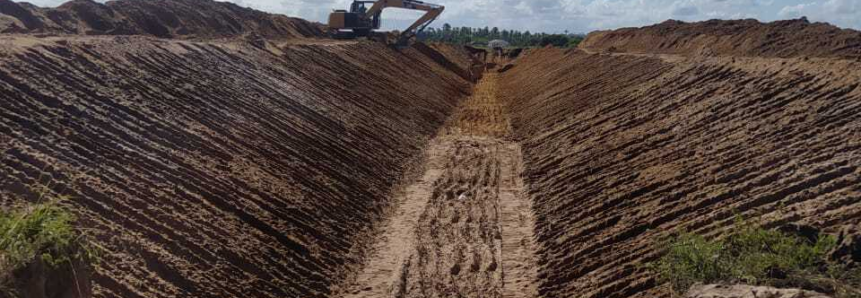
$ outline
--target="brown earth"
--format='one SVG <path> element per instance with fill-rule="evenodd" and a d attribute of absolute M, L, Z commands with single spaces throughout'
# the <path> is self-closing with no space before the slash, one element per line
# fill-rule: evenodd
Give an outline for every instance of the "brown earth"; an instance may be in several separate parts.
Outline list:
<path fill-rule="evenodd" d="M 744 285 L 733 285 L 729 286 L 723 285 L 696 285 L 686 293 L 685 297 L 692 298 L 800 298 L 831 298 L 815 292 L 806 291 L 795 289 L 779 289 L 768 287 L 760 287 Z"/>
<path fill-rule="evenodd" d="M 547 49 L 531 51 L 500 78 L 500 93 L 506 96 L 515 137 L 523 143 L 524 177 L 535 210 L 539 260 L 540 295 L 547 297 L 648 297 L 669 295 L 644 265 L 657 257 L 654 244 L 669 233 L 685 228 L 712 236 L 721 234 L 737 213 L 769 228 L 793 222 L 813 226 L 835 234 L 845 226 L 861 225 L 861 63 L 850 60 L 816 58 L 694 57 L 588 54 L 578 50 Z"/>
<path fill-rule="evenodd" d="M 590 34 L 580 47 L 593 52 L 610 52 L 723 56 L 777 57 L 785 58 L 798 57 L 825 57 L 855 59 L 861 59 L 861 32 L 849 29 L 842 29 L 826 23 L 811 23 L 804 19 L 779 21 L 768 23 L 761 23 L 755 19 L 726 21 L 718 20 L 690 23 L 672 20 L 646 27 L 594 32 Z"/>
<path fill-rule="evenodd" d="M 53 192 L 71 195 L 67 205 L 106 253 L 92 276 L 95 297 L 648 297 L 669 295 L 643 264 L 656 258 L 655 241 L 682 228 L 718 237 L 738 213 L 770 228 L 793 222 L 833 232 L 861 224 L 861 80 L 857 32 L 800 21 L 767 24 L 745 21 L 665 24 L 590 35 L 581 50 L 542 49 L 525 52 L 503 73 L 488 73 L 471 92 L 477 63 L 463 49 L 442 45 L 419 45 L 398 51 L 375 43 L 305 38 L 321 35 L 318 25 L 205 0 L 91 2 L 78 0 L 52 10 L 0 0 L 0 61 L 0 206 L 40 200 L 31 187 L 48 184 Z"/>
<path fill-rule="evenodd" d="M 240 43 L 203 43 L 135 37 L 41 37 L 0 35 L 0 153 L 0 190 L 3 206 L 22 199 L 39 200 L 29 187 L 52 179 L 51 189 L 71 195 L 68 205 L 106 253 L 93 276 L 95 297 L 326 297 L 335 282 L 345 277 L 361 257 L 359 241 L 385 209 L 391 188 L 408 166 L 407 161 L 418 154 L 468 90 L 469 83 L 414 48 L 399 52 L 373 43 L 286 46 L 273 53 Z"/>
<path fill-rule="evenodd" d="M 9 0 L 0 0 L 0 33 L 31 33 L 54 34 L 99 35 L 145 35 L 163 38 L 200 39 L 232 38 L 248 35 L 258 36 L 269 39 L 282 39 L 323 36 L 322 25 L 295 18 L 261 12 L 256 10 L 241 7 L 232 3 L 207 0 L 128 0 L 110 1 L 104 4 L 89 0 L 76 0 L 70 1 L 56 8 L 42 8 L 26 3 L 16 3 Z"/>
<path fill-rule="evenodd" d="M 497 76 L 489 75 L 479 82 L 473 95 L 464 101 L 426 150 L 424 174 L 412 182 L 398 198 L 399 205 L 379 236 L 371 257 L 365 264 L 363 272 L 345 288 L 345 297 L 537 297 L 535 261 L 533 251 L 533 227 L 530 204 L 522 191 L 520 146 L 504 139 L 511 132 L 504 108 L 497 94 Z"/>

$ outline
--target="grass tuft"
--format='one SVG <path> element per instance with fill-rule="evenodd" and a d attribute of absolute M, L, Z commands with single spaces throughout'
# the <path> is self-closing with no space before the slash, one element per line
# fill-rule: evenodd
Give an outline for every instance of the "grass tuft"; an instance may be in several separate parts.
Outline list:
<path fill-rule="evenodd" d="M 73 268 L 76 262 L 84 262 L 89 265 L 97 260 L 96 250 L 87 244 L 84 234 L 73 226 L 75 218 L 72 214 L 60 206 L 60 199 L 55 199 L 47 202 L 13 210 L 0 210 L 0 288 L 7 292 L 12 292 L 14 275 L 16 271 L 23 269 L 33 262 L 41 260 L 52 269 Z"/>
<path fill-rule="evenodd" d="M 695 283 L 739 283 L 785 287 L 795 287 L 833 294 L 837 297 L 859 297 L 858 287 L 861 283 L 858 270 L 851 270 L 842 264 L 829 264 L 828 253 L 837 246 L 837 240 L 831 235 L 822 235 L 813 243 L 804 238 L 782 232 L 754 227 L 738 219 L 731 235 L 722 239 L 708 240 L 697 234 L 683 233 L 665 242 L 662 247 L 663 257 L 648 266 L 657 273 L 660 282 L 669 283 L 675 292 L 684 293 Z"/>

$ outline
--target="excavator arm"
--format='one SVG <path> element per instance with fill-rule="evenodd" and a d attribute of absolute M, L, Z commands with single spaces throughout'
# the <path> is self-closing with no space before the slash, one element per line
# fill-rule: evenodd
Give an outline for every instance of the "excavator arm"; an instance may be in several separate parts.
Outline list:
<path fill-rule="evenodd" d="M 402 8 L 406 9 L 426 11 L 426 13 L 414 23 L 409 28 L 402 32 L 399 39 L 399 43 L 404 43 L 415 35 L 423 30 L 435 20 L 444 11 L 444 6 L 426 3 L 414 0 L 379 0 L 365 13 L 369 18 L 378 15 L 384 8 Z"/>

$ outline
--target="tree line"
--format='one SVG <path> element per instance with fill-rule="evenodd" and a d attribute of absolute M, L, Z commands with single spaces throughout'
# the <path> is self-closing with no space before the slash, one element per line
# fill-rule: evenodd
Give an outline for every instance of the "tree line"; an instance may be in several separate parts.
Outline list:
<path fill-rule="evenodd" d="M 524 31 L 500 29 L 496 27 L 490 28 L 453 27 L 447 23 L 440 28 L 428 28 L 416 35 L 419 41 L 434 42 L 439 42 L 463 45 L 486 46 L 489 41 L 494 40 L 504 40 L 514 47 L 543 47 L 549 45 L 560 47 L 575 47 L 583 40 L 585 36 L 581 34 L 571 34 L 566 31 L 564 34 L 533 33 L 529 31 Z"/>

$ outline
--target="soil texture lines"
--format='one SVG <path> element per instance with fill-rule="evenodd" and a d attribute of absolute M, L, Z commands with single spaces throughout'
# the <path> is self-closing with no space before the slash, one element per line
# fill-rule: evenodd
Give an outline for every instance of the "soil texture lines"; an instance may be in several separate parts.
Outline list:
<path fill-rule="evenodd" d="M 521 156 L 519 144 L 505 139 L 511 130 L 505 110 L 496 97 L 496 74 L 490 74 L 477 84 L 474 94 L 463 103 L 426 150 L 425 172 L 422 177 L 407 187 L 400 197 L 396 198 L 397 206 L 391 218 L 383 228 L 363 271 L 349 288 L 347 297 L 537 297 L 535 261 L 533 254 L 533 222 L 530 202 L 524 197 L 521 175 Z"/>

